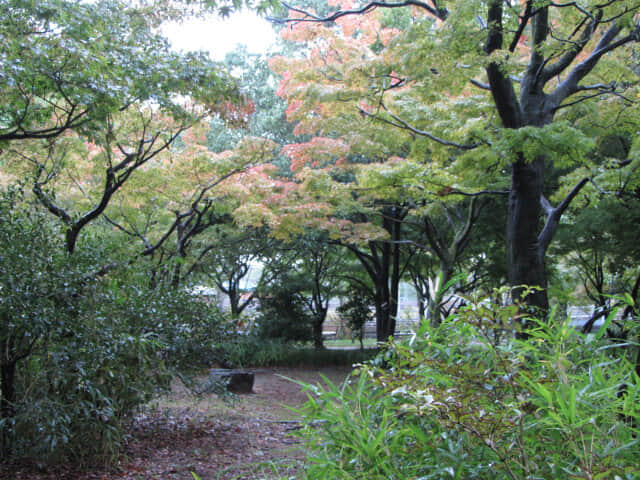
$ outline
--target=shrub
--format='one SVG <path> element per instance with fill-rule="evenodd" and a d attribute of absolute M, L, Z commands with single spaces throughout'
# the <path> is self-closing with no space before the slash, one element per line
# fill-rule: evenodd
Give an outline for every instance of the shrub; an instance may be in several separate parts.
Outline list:
<path fill-rule="evenodd" d="M 337 312 L 346 320 L 347 326 L 351 329 L 353 337 L 359 340 L 361 350 L 365 348 L 363 344 L 365 324 L 372 318 L 373 314 L 371 310 L 371 306 L 373 302 L 370 291 L 367 289 L 358 285 L 352 285 L 346 292 L 347 300 L 337 308 Z"/>
<path fill-rule="evenodd" d="M 165 369 L 157 358 L 158 345 L 151 335 L 134 335 L 122 331 L 115 325 L 96 324 L 94 328 L 84 328 L 65 341 L 54 342 L 36 352 L 22 368 L 19 383 L 21 392 L 14 419 L 15 434 L 12 447 L 12 457 L 25 459 L 32 458 L 43 464 L 66 461 L 109 463 L 117 457 L 125 438 L 125 427 L 128 416 L 136 406 L 149 400 L 153 392 L 160 386 L 166 386 L 169 378 Z"/>
<path fill-rule="evenodd" d="M 285 282 L 283 284 L 262 295 L 260 299 L 260 315 L 257 321 L 257 336 L 268 339 L 279 339 L 286 342 L 307 341 L 312 340 L 312 317 L 303 300 L 303 294 L 295 283 Z"/>
<path fill-rule="evenodd" d="M 222 343 L 223 320 L 218 311 L 195 300 L 183 292 L 157 292 L 144 287 L 146 280 L 136 281 L 135 267 L 126 272 L 111 265 L 101 242 L 85 238 L 85 245 L 72 256 L 66 254 L 56 228 L 45 215 L 25 202 L 18 189 L 0 194 L 0 365 L 2 372 L 0 391 L 0 448 L 2 461 L 33 459 L 40 463 L 70 460 L 77 462 L 109 461 L 115 458 L 123 442 L 125 421 L 136 406 L 149 400 L 154 392 L 169 385 L 166 363 L 179 366 L 213 362 L 217 345 Z"/>
<path fill-rule="evenodd" d="M 105 304 L 114 308 L 113 312 L 106 311 L 103 315 L 118 316 L 121 322 L 142 333 L 149 334 L 153 333 L 162 346 L 162 358 L 172 367 L 185 370 L 210 366 L 219 361 L 219 346 L 225 344 L 235 332 L 235 327 L 217 307 L 191 295 L 186 289 L 181 288 L 164 290 L 152 289 L 146 286 L 127 283 L 121 284 L 113 282 L 110 293 L 113 298 Z"/>
<path fill-rule="evenodd" d="M 436 329 L 426 325 L 407 343 L 394 343 L 376 362 L 362 367 L 359 376 L 343 387 L 333 387 L 312 396 L 304 410 L 307 426 L 303 433 L 313 437 L 315 448 L 306 478 L 386 479 L 391 478 L 445 479 L 450 478 L 520 479 L 585 478 L 636 478 L 638 461 L 639 389 L 634 367 L 627 359 L 628 347 L 607 343 L 605 339 L 581 336 L 562 323 L 539 324 L 526 340 L 515 340 L 513 332 L 521 322 L 519 305 L 501 306 L 476 298 Z"/>
<path fill-rule="evenodd" d="M 272 366 L 301 367 L 319 367 L 332 365 L 341 366 L 350 366 L 373 358 L 377 352 L 376 348 L 362 351 L 352 350 L 334 350 L 326 349 L 320 350 L 307 345 L 295 344 L 276 339 L 265 339 L 253 334 L 231 337 L 218 349 L 218 358 L 222 359 L 222 366 L 234 368 Z"/>

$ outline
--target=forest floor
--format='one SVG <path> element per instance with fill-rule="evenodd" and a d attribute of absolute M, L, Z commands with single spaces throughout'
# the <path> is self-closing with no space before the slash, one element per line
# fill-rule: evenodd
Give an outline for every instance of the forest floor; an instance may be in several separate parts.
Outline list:
<path fill-rule="evenodd" d="M 308 397 L 300 385 L 287 379 L 322 385 L 322 374 L 333 383 L 342 383 L 351 369 L 344 367 L 318 368 L 262 368 L 255 373 L 254 394 L 238 395 L 226 402 L 212 394 L 195 395 L 177 379 L 173 382 L 171 393 L 154 401 L 135 418 L 122 462 L 108 472 L 81 473 L 69 465 L 57 471 L 39 472 L 14 470 L 9 478 L 0 473 L 0 478 L 10 480 L 193 480 L 192 471 L 202 480 L 259 480 L 287 478 L 296 478 L 306 458 L 301 441 L 293 435 L 300 425 L 298 415 L 288 407 L 300 407 Z"/>

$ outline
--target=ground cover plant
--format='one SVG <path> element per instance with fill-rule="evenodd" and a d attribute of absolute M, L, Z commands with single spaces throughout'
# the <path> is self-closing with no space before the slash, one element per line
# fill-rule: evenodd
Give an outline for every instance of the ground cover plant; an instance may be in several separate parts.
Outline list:
<path fill-rule="evenodd" d="M 304 434 L 312 447 L 312 459 L 305 478 L 375 479 L 404 478 L 436 479 L 463 478 L 507 479 L 596 478 L 638 479 L 638 422 L 640 418 L 638 378 L 634 365 L 636 344 L 632 342 L 618 343 L 604 340 L 602 335 L 582 336 L 562 322 L 539 323 L 527 339 L 514 339 L 514 332 L 525 319 L 516 305 L 502 306 L 485 299 L 475 299 L 436 329 L 426 325 L 407 343 L 393 343 L 377 361 L 361 367 L 358 375 L 349 383 L 322 390 L 309 386 L 310 399 L 303 411 L 307 418 Z"/>

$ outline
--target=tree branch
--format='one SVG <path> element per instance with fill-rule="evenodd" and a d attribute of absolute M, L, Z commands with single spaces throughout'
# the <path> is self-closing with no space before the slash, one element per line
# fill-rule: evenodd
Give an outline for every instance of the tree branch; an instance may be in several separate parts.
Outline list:
<path fill-rule="evenodd" d="M 581 190 L 590 180 L 589 178 L 585 177 L 575 186 L 557 207 L 553 208 L 543 195 L 541 198 L 541 203 L 548 215 L 547 220 L 543 229 L 538 238 L 538 244 L 544 253 L 550 244 L 557 230 L 561 217 L 572 201 L 578 194 Z"/>
<path fill-rule="evenodd" d="M 72 225 L 72 220 L 69 214 L 65 210 L 54 203 L 52 199 L 43 192 L 39 183 L 35 182 L 32 188 L 33 193 L 36 197 L 45 208 L 55 216 L 61 219 L 65 225 Z"/>
<path fill-rule="evenodd" d="M 509 52 L 514 52 L 517 45 L 520 40 L 529 20 L 532 16 L 532 0 L 528 0 L 526 4 L 525 11 L 521 19 L 516 32 L 509 47 Z"/>
<path fill-rule="evenodd" d="M 269 21 L 277 24 L 281 24 L 303 22 L 310 22 L 325 23 L 332 22 L 344 16 L 365 14 L 377 8 L 399 8 L 407 6 L 413 6 L 424 10 L 428 13 L 442 20 L 446 19 L 448 12 L 445 8 L 438 8 L 436 2 L 432 2 L 433 6 L 425 2 L 414 0 L 406 0 L 398 2 L 389 2 L 374 0 L 357 9 L 345 10 L 340 10 L 324 17 L 319 16 L 302 9 L 293 6 L 283 1 L 282 4 L 291 11 L 304 15 L 302 18 L 285 18 L 285 19 L 270 17 L 266 17 Z"/>
<path fill-rule="evenodd" d="M 466 150 L 470 150 L 476 148 L 482 143 L 476 142 L 472 144 L 462 144 L 446 140 L 412 126 L 407 122 L 389 111 L 383 104 L 382 107 L 395 122 L 389 120 L 367 111 L 359 107 L 358 108 L 362 114 L 399 128 L 407 130 L 417 135 L 425 137 L 438 143 L 445 146 Z"/>
<path fill-rule="evenodd" d="M 585 27 L 580 37 L 577 41 L 573 42 L 571 47 L 553 64 L 543 69 L 540 76 L 542 84 L 544 84 L 552 78 L 562 73 L 577 57 L 591 39 L 599 24 L 602 18 L 602 10 L 599 10 L 589 23 Z M 604 39 L 607 34 L 605 34 Z"/>
<path fill-rule="evenodd" d="M 511 79 L 503 73 L 501 65 L 495 61 L 491 61 L 486 68 L 487 75 L 493 99 L 502 123 L 505 128 L 519 128 L 522 123 L 520 105 Z M 488 32 L 485 47 L 485 52 L 487 56 L 498 50 L 502 49 L 503 43 L 503 0 L 490 0 L 487 17 Z"/>
<path fill-rule="evenodd" d="M 453 254 L 452 257 L 454 262 L 456 262 L 460 254 L 466 247 L 469 241 L 472 228 L 479 216 L 487 201 L 486 198 L 482 203 L 477 202 L 477 197 L 473 197 L 470 202 L 467 218 L 462 228 L 456 234 L 453 241 L 451 250 Z"/>
<path fill-rule="evenodd" d="M 583 79 L 590 73 L 604 55 L 624 45 L 633 41 L 637 41 L 640 33 L 640 27 L 636 27 L 630 34 L 616 41 L 614 41 L 621 30 L 615 23 L 604 34 L 591 54 L 583 61 L 576 65 L 564 81 L 562 81 L 550 95 L 553 102 L 558 105 L 569 96 L 580 90 L 579 83 Z"/>
<path fill-rule="evenodd" d="M 491 89 L 490 85 L 479 81 L 480 80 L 472 79 L 471 78 L 470 83 L 473 85 L 481 89 L 485 90 L 490 91 Z"/>

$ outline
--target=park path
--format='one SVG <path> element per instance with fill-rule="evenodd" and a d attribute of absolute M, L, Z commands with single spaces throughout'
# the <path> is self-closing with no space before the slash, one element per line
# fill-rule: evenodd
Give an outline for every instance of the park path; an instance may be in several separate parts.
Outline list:
<path fill-rule="evenodd" d="M 128 447 L 129 460 L 120 464 L 121 472 L 104 480 L 149 480 L 153 479 L 172 480 L 193 480 L 192 471 L 204 480 L 258 479 L 294 476 L 305 460 L 300 440 L 293 435 L 299 426 L 297 415 L 288 408 L 301 406 L 308 398 L 301 386 L 285 378 L 316 384 L 321 382 L 321 374 L 335 383 L 343 382 L 348 374 L 349 368 L 279 368 L 261 369 L 255 373 L 254 394 L 238 396 L 228 404 L 213 395 L 194 396 L 178 382 L 174 383 L 171 395 L 162 399 L 147 413 L 139 418 L 138 429 Z"/>
<path fill-rule="evenodd" d="M 88 473 L 76 465 L 61 465 L 55 470 L 40 471 L 35 468 L 15 468 L 10 472 L 0 471 L 0 480 L 194 480 L 193 472 L 202 480 L 258 480 L 286 478 L 297 478 L 305 460 L 305 453 L 300 440 L 293 435 L 300 426 L 298 415 L 287 407 L 300 407 L 307 400 L 307 395 L 299 384 L 289 381 L 284 377 L 312 384 L 322 384 L 321 374 L 334 383 L 342 383 L 351 369 L 344 367 L 321 368 L 263 368 L 256 372 L 253 394 L 238 396 L 226 403 L 213 394 L 194 395 L 176 378 L 170 393 L 154 401 L 136 416 L 129 433 L 123 459 L 108 471 L 98 465 Z"/>

